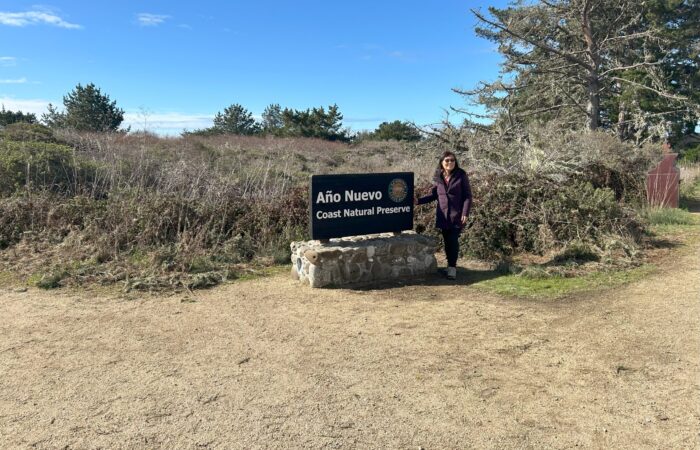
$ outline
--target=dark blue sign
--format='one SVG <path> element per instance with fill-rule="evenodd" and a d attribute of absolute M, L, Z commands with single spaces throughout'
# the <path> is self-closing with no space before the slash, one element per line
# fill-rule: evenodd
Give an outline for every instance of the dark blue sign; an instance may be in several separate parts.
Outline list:
<path fill-rule="evenodd" d="M 311 177 L 310 202 L 311 207 L 310 232 L 312 239 L 326 239 L 338 237 L 386 232 L 397 232 L 413 228 L 414 173 L 410 172 L 399 172 L 397 173 L 326 175 L 315 175 Z"/>

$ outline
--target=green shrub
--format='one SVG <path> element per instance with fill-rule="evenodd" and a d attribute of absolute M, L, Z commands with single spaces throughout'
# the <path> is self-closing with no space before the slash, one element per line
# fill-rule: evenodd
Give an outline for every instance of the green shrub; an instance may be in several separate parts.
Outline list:
<path fill-rule="evenodd" d="M 680 161 L 687 163 L 700 163 L 700 145 L 696 145 L 687 149 L 683 151 L 681 156 Z"/>
<path fill-rule="evenodd" d="M 0 140 L 0 196 L 8 196 L 20 189 L 31 187 L 41 190 L 76 194 L 80 186 L 92 184 L 96 174 L 96 167 L 93 163 L 80 159 L 70 147 L 53 143 L 37 141 L 28 141 L 22 142 L 6 140 Z"/>
<path fill-rule="evenodd" d="M 579 263 L 591 261 L 600 261 L 600 253 L 591 245 L 587 243 L 578 241 L 573 241 L 566 245 L 566 247 L 553 258 L 552 262 L 556 264 L 569 263 Z"/>
<path fill-rule="evenodd" d="M 700 206 L 700 176 L 697 175 L 693 177 L 692 175 L 686 179 L 682 179 L 681 182 L 679 192 L 679 206 L 684 209 L 697 211 Z M 700 173 L 700 164 L 693 168 L 695 173 Z"/>
<path fill-rule="evenodd" d="M 21 122 L 17 122 L 6 126 L 0 131 L 0 138 L 13 141 L 36 142 L 56 143 L 58 141 L 55 138 L 51 129 L 41 124 Z"/>
<path fill-rule="evenodd" d="M 196 256 L 191 259 L 189 263 L 188 272 L 192 274 L 200 274 L 210 272 L 216 268 L 216 266 L 211 260 L 208 256 L 203 255 L 201 256 Z"/>
<path fill-rule="evenodd" d="M 592 184 L 571 180 L 567 184 L 554 182 L 545 178 L 537 178 L 520 175 L 492 175 L 488 177 L 475 177 L 472 183 L 475 202 L 473 207 L 468 231 L 461 236 L 461 245 L 464 252 L 485 259 L 498 259 L 521 252 L 531 252 L 542 254 L 547 251 L 564 248 L 575 242 L 603 248 L 608 235 L 618 235 L 629 237 L 633 240 L 641 238 L 643 226 L 633 210 L 622 206 L 616 201 L 614 192 L 606 188 L 595 188 Z"/>

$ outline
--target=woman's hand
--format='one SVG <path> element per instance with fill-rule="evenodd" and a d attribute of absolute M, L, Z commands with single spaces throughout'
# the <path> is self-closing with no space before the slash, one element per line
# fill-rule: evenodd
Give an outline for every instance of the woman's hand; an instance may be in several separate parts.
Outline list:
<path fill-rule="evenodd" d="M 414 205 L 418 205 L 418 198 L 414 198 Z"/>
<path fill-rule="evenodd" d="M 468 218 L 468 216 L 462 216 L 461 219 L 461 223 L 462 225 L 466 225 Z"/>

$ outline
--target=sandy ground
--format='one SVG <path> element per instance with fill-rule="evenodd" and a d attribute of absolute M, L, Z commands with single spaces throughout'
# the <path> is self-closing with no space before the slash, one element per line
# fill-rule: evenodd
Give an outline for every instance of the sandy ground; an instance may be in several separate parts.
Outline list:
<path fill-rule="evenodd" d="M 453 285 L 435 278 L 373 290 L 311 290 L 283 276 L 240 282 L 197 294 L 191 302 L 181 295 L 130 299 L 88 292 L 0 290 L 0 448 L 425 448 L 700 448 L 700 241 L 676 251 L 665 261 L 674 267 L 622 288 L 552 301 L 506 299 L 483 293 L 464 282 Z"/>

